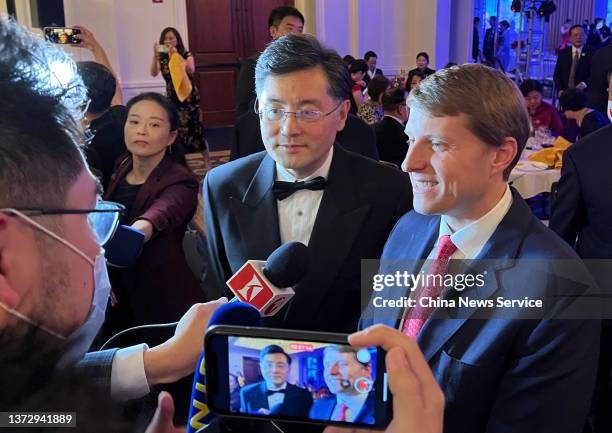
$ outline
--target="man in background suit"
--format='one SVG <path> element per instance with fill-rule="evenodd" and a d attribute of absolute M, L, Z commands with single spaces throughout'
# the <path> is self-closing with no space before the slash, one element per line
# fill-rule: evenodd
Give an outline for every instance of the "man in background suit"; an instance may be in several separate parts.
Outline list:
<path fill-rule="evenodd" d="M 366 84 L 376 75 L 384 75 L 381 69 L 376 67 L 377 63 L 377 54 L 372 51 L 367 51 L 364 55 L 364 59 L 368 67 L 368 69 L 364 77 L 363 76 L 363 80 Z"/>
<path fill-rule="evenodd" d="M 608 100 L 612 100 L 608 96 L 608 91 L 612 97 L 612 92 L 609 85 L 612 78 L 612 44 L 595 51 L 592 57 L 591 73 L 589 83 L 587 90 L 588 106 L 608 115 L 612 121 L 612 113 L 606 113 L 610 109 L 608 106 Z"/>
<path fill-rule="evenodd" d="M 375 424 L 375 394 L 373 388 L 373 380 L 371 356 L 367 349 L 359 349 L 352 346 L 331 345 L 325 348 L 323 361 L 324 367 L 324 380 L 332 395 L 316 400 L 310 411 L 310 419 L 344 421 L 369 424 Z"/>
<path fill-rule="evenodd" d="M 260 56 L 256 72 L 261 132 L 266 150 L 225 164 L 210 171 L 203 185 L 208 247 L 211 259 L 210 269 L 219 281 L 218 288 L 249 259 L 265 259 L 280 245 L 290 241 L 299 241 L 308 245 L 313 258 L 306 276 L 295 288 L 296 295 L 276 316 L 263 319 L 266 326 L 338 332 L 347 332 L 356 326 L 360 311 L 360 275 L 362 258 L 378 258 L 388 234 L 398 218 L 409 210 L 410 186 L 406 175 L 334 144 L 336 133 L 344 128 L 349 108 L 351 81 L 347 68 L 335 51 L 325 48 L 312 36 L 291 34 L 272 42 Z M 290 195 L 283 194 L 283 187 L 297 187 Z"/>
<path fill-rule="evenodd" d="M 521 92 L 502 72 L 475 63 L 440 71 L 417 86 L 409 95 L 410 115 L 406 130 L 411 143 L 402 168 L 410 173 L 414 195 L 414 210 L 400 220 L 389 237 L 381 259 L 380 275 L 393 275 L 396 271 L 433 276 L 481 278 L 481 282 L 462 287 L 456 282 L 445 289 L 434 284 L 416 284 L 413 288 L 398 282 L 374 294 L 362 318 L 361 327 L 380 322 L 400 329 L 407 335 L 416 338 L 446 398 L 445 432 L 577 432 L 583 428 L 593 388 L 597 361 L 600 320 L 591 320 L 587 312 L 577 320 L 544 319 L 555 317 L 583 293 L 591 278 L 576 254 L 560 239 L 533 216 L 524 200 L 507 183 L 510 172 L 517 162 L 529 135 L 528 117 Z M 513 310 L 479 308 L 475 305 L 458 310 L 426 306 L 430 299 L 486 301 L 500 297 L 507 299 L 540 299 L 546 306 L 546 314 L 538 309 Z M 417 305 L 412 308 L 383 308 L 382 301 L 399 300 L 408 297 Z M 419 260 L 431 259 L 421 267 Z"/>
<path fill-rule="evenodd" d="M 211 314 L 220 302 L 194 305 L 182 318 L 174 336 L 162 344 L 151 348 L 144 344 L 122 349 L 112 349 L 85 355 L 101 326 L 110 291 L 103 245 L 112 235 L 121 211 L 116 205 L 97 202 L 98 185 L 86 165 L 82 151 L 83 139 L 78 116 L 87 102 L 85 88 L 70 57 L 60 49 L 51 46 L 15 23 L 0 18 L 1 49 L 0 54 L 0 93 L 4 96 L 0 108 L 0 269 L 0 334 L 22 339 L 31 332 L 46 336 L 61 353 L 57 362 L 67 368 L 79 362 L 84 375 L 110 395 L 120 399 L 138 398 L 147 394 L 151 385 L 173 382 L 192 373 L 201 353 L 203 334 Z M 165 393 L 161 398 L 160 409 L 167 418 L 172 404 L 170 396 Z M 57 67 L 64 71 L 63 82 L 59 83 L 54 75 Z"/>
<path fill-rule="evenodd" d="M 309 391 L 287 382 L 292 362 L 291 358 L 279 345 L 268 345 L 260 351 L 260 368 L 264 381 L 245 386 L 240 392 L 240 412 L 252 414 L 271 414 L 302 417 L 307 416 L 313 403 L 312 397 Z"/>
<path fill-rule="evenodd" d="M 405 124 L 408 118 L 408 110 L 405 97 L 405 92 L 403 88 L 398 87 L 390 90 L 385 93 L 382 98 L 382 103 L 384 111 L 384 118 L 373 126 L 376 134 L 376 138 L 380 159 L 395 164 L 399 168 L 406 154 L 408 147 L 407 141 L 408 137 L 404 132 Z"/>
<path fill-rule="evenodd" d="M 230 161 L 265 150 L 261 135 L 259 116 L 252 110 L 250 110 L 238 119 L 232 130 L 232 139 L 230 147 Z M 371 127 L 357 116 L 349 113 L 345 127 L 337 134 L 336 139 L 337 143 L 347 150 L 351 151 L 375 160 L 379 160 L 378 150 L 376 144 L 376 137 L 374 132 Z"/>
<path fill-rule="evenodd" d="M 240 116 L 248 111 L 253 107 L 253 103 L 255 99 L 255 66 L 260 53 L 256 53 L 255 55 L 243 60 L 237 81 L 236 88 L 236 117 Z M 281 6 L 272 10 L 268 18 L 268 26 L 270 37 L 274 40 L 284 35 L 294 33 L 302 33 L 304 25 L 304 17 L 296 8 L 289 6 Z"/>
<path fill-rule="evenodd" d="M 486 29 L 483 41 L 483 48 L 482 53 L 485 60 L 488 65 L 494 66 L 497 46 L 497 36 L 498 32 L 497 17 L 492 15 L 489 19 L 490 28 Z"/>
<path fill-rule="evenodd" d="M 585 36 L 582 26 L 578 25 L 573 25 L 570 30 L 570 36 L 571 46 L 566 48 L 559 52 L 553 76 L 556 89 L 559 95 L 569 88 L 576 88 L 582 90 L 586 90 L 591 68 L 591 57 L 592 53 L 589 48 L 584 46 Z"/>

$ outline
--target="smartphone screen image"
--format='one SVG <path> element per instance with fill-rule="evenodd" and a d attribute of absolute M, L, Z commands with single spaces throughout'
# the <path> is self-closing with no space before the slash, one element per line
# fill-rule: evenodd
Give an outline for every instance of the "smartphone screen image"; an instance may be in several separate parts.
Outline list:
<path fill-rule="evenodd" d="M 208 368 L 216 370 L 210 373 L 216 377 L 214 390 L 218 390 L 212 409 L 224 415 L 272 418 L 282 420 L 357 426 L 384 427 L 390 418 L 390 407 L 384 365 L 384 350 L 375 347 L 356 348 L 347 344 L 347 337 L 340 334 L 312 333 L 308 335 L 289 337 L 292 331 L 274 330 L 286 334 L 282 336 L 229 335 L 215 338 L 215 360 L 212 367 L 207 367 L 207 384 L 209 383 Z"/>
<path fill-rule="evenodd" d="M 169 51 L 169 47 L 167 45 L 163 44 L 158 44 L 157 47 L 157 52 L 160 53 L 166 53 L 166 55 Z"/>
<path fill-rule="evenodd" d="M 63 44 L 76 45 L 81 43 L 80 39 L 76 37 L 81 33 L 80 29 L 76 28 L 49 27 L 48 27 L 44 28 L 45 39 L 50 42 L 57 44 Z"/>

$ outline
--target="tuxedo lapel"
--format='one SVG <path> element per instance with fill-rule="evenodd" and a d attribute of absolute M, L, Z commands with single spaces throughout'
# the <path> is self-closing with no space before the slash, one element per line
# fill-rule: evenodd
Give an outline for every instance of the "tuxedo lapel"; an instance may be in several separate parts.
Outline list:
<path fill-rule="evenodd" d="M 230 212 L 236 220 L 242 242 L 239 247 L 243 249 L 244 255 L 249 259 L 265 260 L 281 244 L 278 217 L 277 204 L 272 192 L 275 173 L 275 163 L 267 154 L 262 160 L 260 165 L 246 191 L 243 197 L 230 197 L 229 202 Z"/>
<path fill-rule="evenodd" d="M 338 277 L 340 270 L 344 264 L 356 237 L 360 234 L 364 222 L 370 211 L 371 205 L 359 205 L 355 190 L 358 186 L 358 182 L 351 171 L 346 151 L 339 146 L 335 146 L 327 184 L 318 211 L 308 245 L 311 255 L 310 270 L 302 283 L 297 285 L 295 299 L 299 299 L 301 311 L 315 311 L 321 303 L 325 301 L 325 296 L 337 296 L 328 292 L 329 288 Z M 286 317 L 291 317 L 292 304 L 287 308 Z M 308 293 L 299 289 L 303 287 L 308 289 Z"/>
<path fill-rule="evenodd" d="M 475 260 L 471 262 L 462 273 L 475 275 L 480 274 L 484 276 L 484 283 L 482 287 L 473 287 L 462 292 L 451 289 L 445 298 L 457 298 L 457 296 L 467 296 L 471 299 L 476 300 L 489 299 L 498 289 L 497 272 L 515 266 L 518 251 L 532 216 L 528 207 L 517 192 L 512 188 L 513 202 L 508 212 L 502 220 Z M 435 309 L 419 333 L 417 340 L 427 360 L 431 359 L 442 347 L 479 308 L 475 307 L 461 307 L 461 318 L 451 317 L 452 311 L 448 312 L 444 309 Z"/>

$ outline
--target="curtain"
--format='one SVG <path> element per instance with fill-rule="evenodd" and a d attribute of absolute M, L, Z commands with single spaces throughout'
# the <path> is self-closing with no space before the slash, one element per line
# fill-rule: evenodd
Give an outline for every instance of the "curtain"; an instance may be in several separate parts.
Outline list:
<path fill-rule="evenodd" d="M 572 18 L 572 25 L 577 24 L 582 24 L 584 19 L 588 19 L 590 23 L 594 20 L 594 0 L 553 0 L 557 8 L 555 12 L 550 16 L 550 20 L 547 26 L 547 48 L 552 51 L 560 45 L 561 41 L 561 27 L 567 18 Z"/>

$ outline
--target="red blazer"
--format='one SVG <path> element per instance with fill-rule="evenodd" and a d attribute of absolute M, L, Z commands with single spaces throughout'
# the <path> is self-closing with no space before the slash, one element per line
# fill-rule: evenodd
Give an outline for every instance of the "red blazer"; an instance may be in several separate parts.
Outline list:
<path fill-rule="evenodd" d="M 204 301 L 204 295 L 197 280 L 187 264 L 182 246 L 186 226 L 193 216 L 197 205 L 198 181 L 188 169 L 166 156 L 152 172 L 137 194 L 133 206 L 128 215 L 127 223 L 131 224 L 138 219 L 150 220 L 155 229 L 153 236 L 144 246 L 142 253 L 136 264 L 129 268 L 110 268 L 109 273 L 118 304 L 112 308 L 108 317 L 116 329 L 138 324 L 177 321 L 193 303 Z M 119 158 L 104 198 L 110 201 L 120 181 L 125 178 L 132 167 L 131 154 Z"/>
<path fill-rule="evenodd" d="M 532 124 L 534 129 L 541 127 L 547 127 L 551 131 L 552 135 L 556 137 L 563 134 L 564 130 L 564 126 L 560 116 L 556 108 L 546 102 L 542 101 L 531 118 Z"/>

